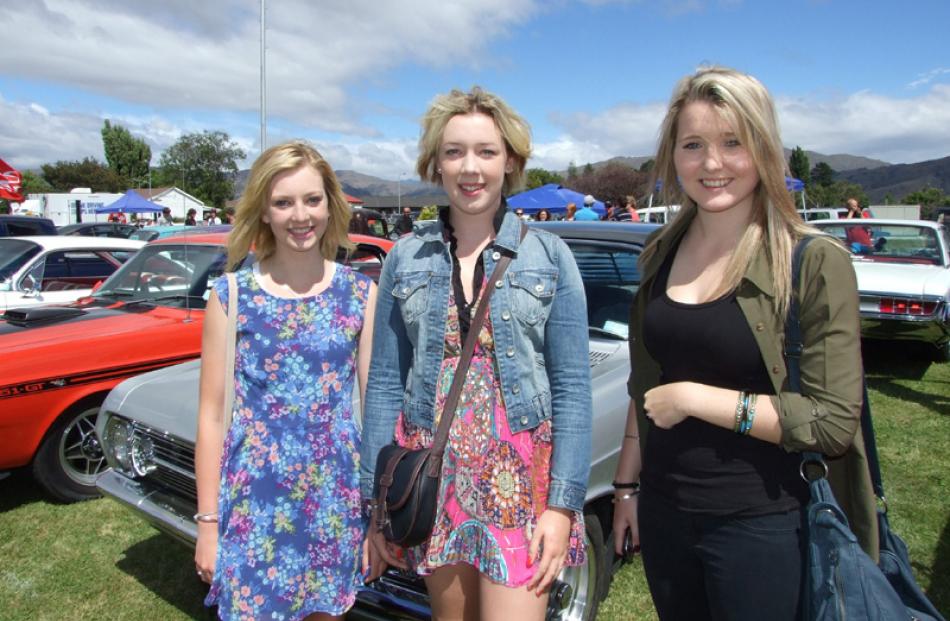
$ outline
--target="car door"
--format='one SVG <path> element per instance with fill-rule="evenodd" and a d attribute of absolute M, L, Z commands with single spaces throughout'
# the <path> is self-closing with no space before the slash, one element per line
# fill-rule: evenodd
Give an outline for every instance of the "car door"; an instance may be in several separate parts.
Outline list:
<path fill-rule="evenodd" d="M 43 304 L 65 304 L 89 294 L 97 282 L 104 280 L 116 270 L 128 255 L 128 251 L 124 249 L 112 250 L 64 250 L 50 252 L 38 259 L 36 263 L 20 281 L 18 286 L 23 302 L 22 306 L 31 306 Z"/>

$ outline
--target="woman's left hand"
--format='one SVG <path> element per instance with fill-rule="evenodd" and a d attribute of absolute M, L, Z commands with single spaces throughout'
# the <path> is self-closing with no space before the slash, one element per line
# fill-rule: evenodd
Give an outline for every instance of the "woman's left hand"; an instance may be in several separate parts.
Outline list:
<path fill-rule="evenodd" d="M 692 414 L 695 400 L 701 398 L 700 391 L 701 385 L 693 382 L 674 382 L 674 383 L 659 385 L 649 390 L 645 394 L 644 407 L 645 415 L 659 427 L 663 429 L 670 429 Z"/>
<path fill-rule="evenodd" d="M 368 584 L 378 578 L 384 573 L 388 566 L 386 562 L 377 551 L 371 540 L 372 534 L 367 533 L 362 546 L 362 570 L 365 577 L 364 582 Z"/>
<path fill-rule="evenodd" d="M 566 560 L 570 534 L 572 512 L 562 508 L 548 508 L 540 516 L 529 547 L 529 560 L 533 562 L 538 558 L 539 548 L 541 553 L 536 572 L 526 587 L 529 591 L 533 590 L 538 597 L 547 590 L 562 568 Z"/>

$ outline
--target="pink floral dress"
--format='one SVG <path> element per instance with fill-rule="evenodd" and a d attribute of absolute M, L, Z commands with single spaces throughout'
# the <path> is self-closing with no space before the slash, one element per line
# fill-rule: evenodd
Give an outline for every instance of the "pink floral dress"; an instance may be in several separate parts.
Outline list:
<path fill-rule="evenodd" d="M 430 575 L 436 568 L 461 563 L 469 563 L 494 582 L 515 588 L 525 584 L 533 577 L 537 562 L 529 557 L 529 547 L 538 518 L 547 507 L 552 447 L 551 421 L 547 420 L 534 429 L 513 433 L 509 429 L 505 407 L 495 371 L 494 344 L 490 321 L 486 321 L 481 331 L 451 427 L 444 460 L 437 515 L 432 535 L 427 542 L 407 551 L 407 560 L 419 575 Z M 436 397 L 437 423 L 452 383 L 462 347 L 457 307 L 450 292 L 445 348 Z M 400 415 L 394 436 L 400 446 L 415 449 L 432 445 L 432 430 L 411 424 Z M 585 560 L 583 515 L 575 513 L 572 522 L 567 565 L 581 565 Z"/>

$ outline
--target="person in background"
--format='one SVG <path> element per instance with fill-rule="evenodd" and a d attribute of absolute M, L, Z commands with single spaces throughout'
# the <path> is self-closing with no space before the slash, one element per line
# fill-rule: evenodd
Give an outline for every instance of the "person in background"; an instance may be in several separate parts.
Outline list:
<path fill-rule="evenodd" d="M 848 506 L 850 524 L 872 557 L 876 559 L 875 504 L 858 431 L 862 400 L 862 367 L 856 278 L 849 254 L 834 240 L 803 223 L 785 186 L 787 167 L 772 97 L 757 79 L 727 68 L 707 67 L 682 79 L 675 87 L 660 133 L 655 172 L 667 194 L 667 204 L 683 204 L 675 219 L 650 240 L 639 261 L 642 280 L 631 311 L 631 372 L 627 387 L 631 398 L 615 479 L 614 534 L 618 554 L 626 540 L 641 547 L 645 575 L 661 621 L 712 619 L 735 621 L 796 621 L 801 618 L 804 568 L 803 509 L 809 498 L 808 486 L 799 473 L 802 450 L 837 456 L 842 478 L 830 477 L 837 498 Z M 800 301 L 802 395 L 788 389 L 783 348 L 785 317 L 793 295 Z M 791 289 L 791 251 L 803 236 L 815 236 L 804 254 L 799 291 Z"/>
<path fill-rule="evenodd" d="M 551 216 L 550 212 L 546 208 L 542 208 L 537 212 L 536 217 L 536 221 L 551 221 Z"/>
<path fill-rule="evenodd" d="M 222 221 L 218 214 L 217 210 L 212 210 L 209 215 L 205 222 L 208 225 L 218 225 L 222 224 Z"/>
<path fill-rule="evenodd" d="M 544 620 L 550 584 L 562 568 L 585 562 L 583 505 L 588 481 L 592 409 L 586 313 L 582 279 L 569 247 L 556 235 L 525 225 L 507 206 L 503 197 L 523 184 L 524 168 L 530 153 L 530 131 L 525 121 L 499 98 L 476 87 L 467 93 L 456 90 L 435 99 L 424 117 L 417 167 L 421 180 L 443 186 L 450 202 L 435 222 L 399 240 L 386 259 L 380 281 L 361 459 L 363 498 L 371 503 L 378 450 L 394 441 L 410 450 L 430 446 L 468 333 L 473 310 L 489 290 L 494 292 L 465 380 L 445 451 L 434 528 L 427 542 L 405 551 L 409 566 L 425 580 L 435 619 L 509 618 L 524 621 Z M 508 274 L 496 284 L 486 282 L 503 252 L 513 257 Z M 391 546 L 378 531 L 371 537 L 381 556 L 396 564 Z M 519 273 L 531 277 L 531 287 L 512 286 Z"/>
<path fill-rule="evenodd" d="M 640 222 L 641 220 L 637 211 L 637 204 L 635 196 L 631 195 L 627 195 L 625 198 L 625 211 L 628 217 L 626 219 L 632 222 Z"/>
<path fill-rule="evenodd" d="M 846 204 L 848 212 L 847 214 L 847 218 L 871 218 L 871 214 L 869 210 L 861 208 L 859 202 L 856 198 L 852 197 L 847 199 Z"/>
<path fill-rule="evenodd" d="M 579 221 L 599 221 L 600 219 L 596 212 L 592 208 L 594 204 L 595 200 L 593 196 L 588 194 L 584 198 L 584 207 L 576 212 L 574 216 L 574 220 Z"/>
<path fill-rule="evenodd" d="M 171 210 L 168 206 L 162 208 L 162 216 L 158 224 L 165 225 L 175 225 L 174 221 L 172 217 Z"/>
<path fill-rule="evenodd" d="M 575 220 L 576 210 L 576 204 L 572 202 L 566 205 L 566 213 L 565 220 L 570 221 Z"/>
<path fill-rule="evenodd" d="M 372 335 L 376 287 L 370 278 L 334 261 L 339 248 L 351 248 L 347 233 L 350 210 L 332 167 L 316 150 L 303 142 L 289 142 L 266 149 L 252 165 L 246 188 L 238 204 L 236 222 L 228 240 L 228 269 L 234 270 L 254 247 L 256 262 L 236 271 L 237 291 L 232 299 L 226 275 L 213 283 L 204 321 L 195 468 L 198 506 L 195 563 L 199 578 L 211 585 L 205 604 L 216 605 L 220 619 L 339 619 L 353 604 L 364 577 L 372 580 L 385 569 L 366 540 L 366 521 L 359 498 L 358 454 L 361 440 L 350 397 L 357 386 L 365 397 Z M 225 378 L 227 343 L 227 307 L 236 305 L 237 318 L 234 377 Z M 234 382 L 233 417 L 229 428 L 223 426 L 225 382 Z"/>
<path fill-rule="evenodd" d="M 401 215 L 394 225 L 393 229 L 397 235 L 402 236 L 412 232 L 413 230 L 413 222 L 411 209 L 408 207 L 403 207 Z"/>
<path fill-rule="evenodd" d="M 196 209 L 190 208 L 187 212 L 186 217 L 184 222 L 185 226 L 194 226 L 197 224 L 196 219 Z"/>

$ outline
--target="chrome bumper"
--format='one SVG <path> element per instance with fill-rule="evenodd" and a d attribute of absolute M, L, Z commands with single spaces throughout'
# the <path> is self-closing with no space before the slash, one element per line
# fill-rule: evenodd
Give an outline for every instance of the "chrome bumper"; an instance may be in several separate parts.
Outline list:
<path fill-rule="evenodd" d="M 189 506 L 177 498 L 148 488 L 144 485 L 112 470 L 108 470 L 97 479 L 96 485 L 103 494 L 114 499 L 132 509 L 159 530 L 185 545 L 193 548 L 197 535 L 197 528 L 192 518 L 194 506 Z M 371 621 L 421 621 L 431 619 L 431 614 L 426 593 L 419 589 L 420 579 L 391 570 L 371 585 L 360 590 L 357 597 L 357 603 L 347 615 L 347 619 Z"/>

